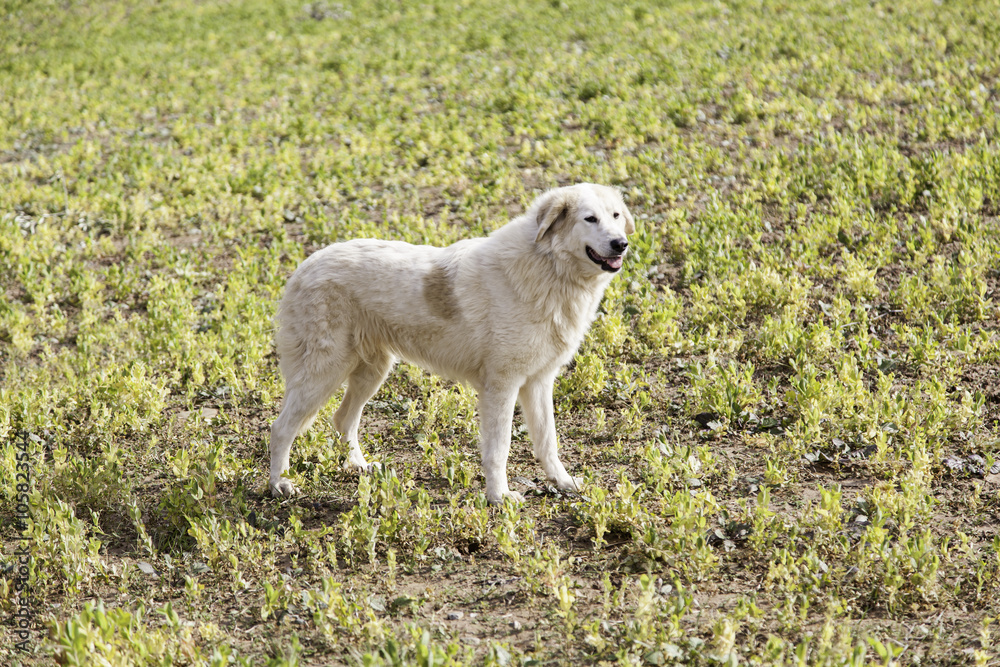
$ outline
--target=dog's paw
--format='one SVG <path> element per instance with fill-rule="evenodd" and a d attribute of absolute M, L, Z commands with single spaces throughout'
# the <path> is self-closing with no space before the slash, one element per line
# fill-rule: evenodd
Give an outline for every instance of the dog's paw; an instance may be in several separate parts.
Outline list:
<path fill-rule="evenodd" d="M 290 497 L 297 494 L 298 490 L 294 484 L 288 478 L 280 478 L 276 480 L 269 481 L 269 486 L 272 496 L 277 497 Z"/>
<path fill-rule="evenodd" d="M 378 462 L 363 462 L 359 463 L 349 457 L 343 464 L 343 470 L 351 472 L 357 472 L 361 474 L 369 474 L 382 469 L 382 464 Z"/>
<path fill-rule="evenodd" d="M 505 499 L 510 499 L 515 504 L 519 505 L 525 503 L 525 498 L 520 492 L 509 490 L 505 492 L 496 494 L 487 494 L 487 499 L 490 504 L 495 505 L 501 505 Z"/>
<path fill-rule="evenodd" d="M 582 493 L 584 482 L 583 478 L 579 477 L 572 477 L 568 475 L 561 479 L 549 480 L 558 490 L 578 493 Z"/>

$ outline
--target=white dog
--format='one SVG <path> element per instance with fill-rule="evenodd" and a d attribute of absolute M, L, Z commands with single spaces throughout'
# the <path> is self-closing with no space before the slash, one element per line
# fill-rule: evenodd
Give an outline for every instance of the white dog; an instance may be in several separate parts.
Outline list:
<path fill-rule="evenodd" d="M 497 504 L 507 496 L 521 502 L 521 494 L 509 490 L 506 471 L 515 401 L 520 402 L 535 454 L 550 481 L 560 489 L 576 490 L 581 480 L 571 477 L 558 457 L 552 394 L 553 382 L 560 368 L 571 360 L 594 317 L 604 290 L 620 267 L 635 223 L 618 190 L 590 183 L 554 189 L 538 197 L 526 213 L 485 238 L 464 240 L 444 248 L 367 239 L 332 244 L 308 257 L 291 276 L 279 308 L 276 343 L 287 392 L 282 410 L 271 429 L 269 487 L 275 496 L 290 496 L 297 490 L 282 474 L 288 467 L 292 440 L 309 426 L 317 413 L 346 380 L 347 388 L 332 423 L 351 445 L 346 467 L 368 470 L 358 436 L 361 412 L 399 357 L 446 377 L 470 384 L 479 393 L 480 445 L 488 501 Z"/>

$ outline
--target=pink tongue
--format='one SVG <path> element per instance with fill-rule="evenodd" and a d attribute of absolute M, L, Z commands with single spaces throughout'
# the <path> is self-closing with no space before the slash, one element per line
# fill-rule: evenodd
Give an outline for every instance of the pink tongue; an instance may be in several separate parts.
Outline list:
<path fill-rule="evenodd" d="M 608 258 L 604 261 L 608 266 L 612 268 L 617 269 L 621 268 L 623 259 L 622 255 L 612 258 Z"/>

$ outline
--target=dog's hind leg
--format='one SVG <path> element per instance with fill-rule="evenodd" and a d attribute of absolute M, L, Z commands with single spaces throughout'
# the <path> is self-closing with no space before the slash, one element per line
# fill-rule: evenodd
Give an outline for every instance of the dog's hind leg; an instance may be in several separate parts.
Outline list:
<path fill-rule="evenodd" d="M 331 359 L 324 359 L 327 363 L 321 366 L 311 366 L 308 359 L 298 358 L 282 358 L 282 371 L 285 376 L 286 394 L 282 409 L 271 429 L 269 487 L 273 496 L 290 496 L 296 494 L 296 488 L 290 480 L 281 476 L 289 467 L 290 451 L 294 438 L 309 427 L 319 411 L 343 383 L 348 366 L 342 359 L 339 363 L 331 363 Z"/>
<path fill-rule="evenodd" d="M 552 392 L 554 376 L 547 376 L 540 378 L 530 378 L 519 390 L 519 400 L 526 425 L 533 444 L 533 451 L 536 458 L 541 464 L 548 480 L 561 490 L 580 491 L 582 480 L 569 475 L 558 456 L 557 435 L 554 418 Z"/>
<path fill-rule="evenodd" d="M 371 465 L 366 461 L 360 446 L 359 437 L 360 418 L 364 406 L 376 392 L 387 376 L 394 362 L 393 357 L 387 353 L 379 351 L 373 360 L 359 360 L 357 364 L 348 377 L 348 383 L 343 400 L 333 417 L 334 428 L 344 436 L 350 446 L 350 452 L 344 468 L 368 471 Z"/>

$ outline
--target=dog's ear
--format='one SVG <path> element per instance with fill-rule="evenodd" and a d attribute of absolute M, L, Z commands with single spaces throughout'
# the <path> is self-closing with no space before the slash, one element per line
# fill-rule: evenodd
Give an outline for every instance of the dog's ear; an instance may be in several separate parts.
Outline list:
<path fill-rule="evenodd" d="M 627 207 L 624 207 L 624 212 L 625 220 L 624 231 L 626 235 L 632 235 L 636 230 L 634 218 Z"/>
<path fill-rule="evenodd" d="M 535 241 L 540 242 L 546 233 L 553 229 L 568 215 L 569 203 L 565 190 L 553 190 L 542 195 L 538 201 L 536 219 L 538 227 Z"/>

